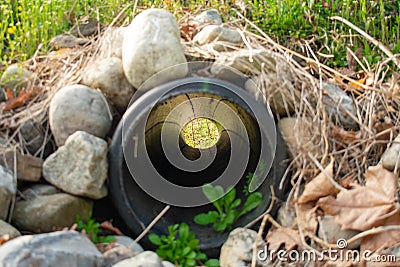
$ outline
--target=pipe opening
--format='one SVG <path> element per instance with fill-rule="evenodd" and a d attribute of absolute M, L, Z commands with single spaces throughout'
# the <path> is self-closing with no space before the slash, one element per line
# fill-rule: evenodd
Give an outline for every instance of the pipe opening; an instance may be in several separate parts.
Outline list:
<path fill-rule="evenodd" d="M 232 144 L 236 146 L 240 152 L 250 148 L 248 158 L 244 159 L 248 163 L 243 176 L 255 169 L 259 159 L 261 134 L 258 126 L 251 111 L 243 101 L 233 95 L 224 96 L 220 93 L 229 93 L 215 90 L 210 90 L 206 93 L 201 92 L 196 88 L 183 88 L 175 90 L 181 94 L 165 96 L 162 102 L 154 106 L 147 120 L 145 134 L 146 150 L 153 165 L 159 174 L 168 181 L 179 186 L 192 187 L 197 187 L 214 181 L 223 174 L 228 165 L 231 158 Z M 208 123 L 214 134 L 218 134 L 218 138 L 206 138 L 207 144 L 216 143 L 211 146 L 205 147 L 194 147 L 196 140 L 187 143 L 182 132 L 192 127 L 192 123 L 198 123 L 197 127 L 200 128 Z M 204 129 L 204 135 L 208 136 L 208 129 Z M 204 138 L 200 132 L 197 138 Z M 193 167 L 196 166 L 196 171 L 190 171 Z M 235 174 L 240 175 L 239 169 Z M 198 142 L 198 146 L 205 144 Z M 198 87 L 203 86 L 199 83 Z"/>
<path fill-rule="evenodd" d="M 216 145 L 220 137 L 219 129 L 216 122 L 206 118 L 201 117 L 192 120 L 186 124 L 183 128 L 181 132 L 181 136 L 183 137 L 185 144 L 193 148 L 198 149 L 205 149 L 210 148 Z"/>

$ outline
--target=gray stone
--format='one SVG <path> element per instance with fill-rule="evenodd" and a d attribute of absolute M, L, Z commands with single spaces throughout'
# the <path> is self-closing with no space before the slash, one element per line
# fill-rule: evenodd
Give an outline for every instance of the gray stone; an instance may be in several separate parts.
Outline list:
<path fill-rule="evenodd" d="M 32 199 L 38 196 L 45 196 L 61 193 L 61 191 L 55 187 L 51 185 L 45 184 L 33 184 L 33 185 L 26 189 L 21 193 L 23 199 L 27 200 L 28 199 Z"/>
<path fill-rule="evenodd" d="M 116 57 L 120 59 L 122 59 L 122 46 L 123 42 L 124 34 L 126 30 L 126 27 L 118 27 L 114 28 L 110 27 L 104 33 L 101 39 L 101 42 L 99 55 L 101 58 L 105 58 Z"/>
<path fill-rule="evenodd" d="M 194 43 L 200 45 L 200 46 L 208 44 L 213 44 L 213 49 L 217 51 L 222 51 L 229 50 L 229 46 L 234 46 L 241 45 L 243 42 L 241 35 L 236 30 L 226 27 L 218 25 L 209 25 L 204 27 L 200 32 L 196 34 L 193 40 Z"/>
<path fill-rule="evenodd" d="M 318 129 L 313 126 L 312 122 L 305 119 L 306 118 L 285 117 L 287 118 L 280 119 L 278 123 L 278 127 L 284 139 L 286 144 L 289 148 L 292 156 L 295 156 L 294 153 L 300 149 L 304 149 L 311 152 L 318 148 L 317 146 L 313 146 L 313 139 L 318 133 Z"/>
<path fill-rule="evenodd" d="M 112 122 L 112 118 L 108 104 L 102 93 L 89 87 L 82 85 L 71 85 L 61 88 L 55 95 L 50 102 L 49 115 L 49 119 L 50 127 L 54 136 L 57 146 L 61 146 L 70 135 L 77 131 L 85 131 L 98 137 L 104 138 L 110 129 Z"/>
<path fill-rule="evenodd" d="M 115 242 L 117 245 L 124 246 L 128 247 L 134 251 L 138 253 L 137 254 L 144 252 L 144 249 L 135 241 L 131 238 L 127 236 L 114 236 L 115 238 Z"/>
<path fill-rule="evenodd" d="M 0 220 L 0 237 L 6 235 L 7 235 L 12 238 L 14 238 L 20 236 L 21 234 L 18 230 L 9 224 L 2 220 Z"/>
<path fill-rule="evenodd" d="M 14 175 L 13 175 L 12 171 L 0 165 L 0 218 L 1 220 L 5 220 L 10 216 L 9 212 L 14 198 L 15 198 L 17 189 L 16 179 L 14 179 Z"/>
<path fill-rule="evenodd" d="M 51 135 L 46 135 L 46 130 L 42 123 L 47 117 L 47 113 L 41 113 L 44 114 L 34 118 L 31 118 L 26 121 L 22 123 L 20 130 L 21 138 L 24 145 L 31 155 L 39 155 L 44 149 L 43 154 L 45 158 L 54 151 L 55 145 L 51 138 Z"/>
<path fill-rule="evenodd" d="M 285 116 L 290 115 L 294 110 L 295 103 L 299 98 L 299 93 L 295 89 L 291 81 L 287 80 L 283 77 L 274 73 L 270 73 L 259 77 L 257 76 L 250 80 L 245 83 L 245 89 L 253 95 L 254 95 L 256 91 L 261 91 L 265 97 L 264 100 L 270 105 L 273 115 Z M 260 101 L 259 100 L 256 96 L 256 100 Z"/>
<path fill-rule="evenodd" d="M 150 267 L 163 267 L 161 260 L 155 252 L 150 251 L 146 251 L 134 257 L 121 261 L 114 265 L 112 266 L 115 267 L 145 267 L 143 266 Z"/>
<path fill-rule="evenodd" d="M 115 264 L 121 261 L 126 259 L 131 258 L 143 252 L 144 252 L 143 248 L 135 241 L 131 238 L 127 236 L 114 236 L 115 238 L 115 247 L 109 250 L 104 253 L 105 261 L 105 267 L 114 265 Z"/>
<path fill-rule="evenodd" d="M 107 160 L 107 144 L 104 140 L 82 131 L 78 131 L 71 135 L 67 140 L 64 146 L 60 147 L 57 151 L 48 157 L 43 164 L 43 177 L 50 183 L 68 193 L 79 196 L 82 196 L 94 199 L 99 199 L 107 195 L 107 190 L 105 183 L 107 176 L 108 163 Z"/>
<path fill-rule="evenodd" d="M 18 229 L 35 233 L 49 232 L 54 230 L 72 226 L 76 221 L 77 216 L 83 218 L 87 218 L 93 207 L 93 202 L 89 200 L 64 193 L 60 193 L 56 188 L 46 185 L 37 185 L 29 189 L 25 190 L 22 194 L 24 198 L 16 202 L 12 220 L 12 224 L 18 228 Z"/>
<path fill-rule="evenodd" d="M 33 86 L 39 84 L 39 79 L 36 74 L 26 69 L 21 67 L 16 64 L 12 64 L 4 72 L 0 80 L 0 85 L 4 90 L 9 89 L 15 94 L 13 95 L 18 95 L 20 91 L 24 88 L 28 90 Z"/>
<path fill-rule="evenodd" d="M 231 74 L 230 68 L 233 68 L 245 74 L 252 75 L 256 75 L 261 73 L 262 70 L 265 73 L 272 73 L 276 72 L 276 61 L 273 54 L 270 51 L 261 49 L 250 51 L 247 49 L 243 49 L 236 51 L 233 56 L 232 53 L 228 53 L 222 52 L 217 59 L 211 68 L 211 72 L 215 75 L 222 76 Z"/>
<path fill-rule="evenodd" d="M 296 220 L 296 216 L 294 208 L 290 204 L 289 207 L 285 201 L 278 210 L 277 221 L 282 227 L 289 227 L 289 228 L 293 226 Z"/>
<path fill-rule="evenodd" d="M 390 171 L 394 171 L 397 166 L 397 170 L 399 169 L 400 165 L 400 135 L 398 135 L 393 141 L 392 145 L 388 148 L 386 150 L 383 154 L 382 157 L 382 166 L 386 169 Z"/>
<path fill-rule="evenodd" d="M 318 232 L 318 237 L 324 240 L 329 243 L 336 244 L 337 240 L 341 239 L 348 240 L 361 232 L 353 230 L 348 229 L 346 230 L 342 230 L 340 225 L 335 222 L 334 217 L 329 215 L 325 215 L 320 221 Z M 356 249 L 360 246 L 362 239 L 358 239 L 358 240 L 352 243 L 345 247 L 347 249 Z"/>
<path fill-rule="evenodd" d="M 162 9 L 147 9 L 135 17 L 124 33 L 124 37 L 122 51 L 123 69 L 128 80 L 135 88 L 139 88 L 147 79 L 158 72 L 175 65 L 182 64 L 180 68 L 175 70 L 164 77 L 160 77 L 160 83 L 187 76 L 188 68 L 186 63 L 186 59 L 180 41 L 180 31 L 176 20 L 171 13 Z"/>
<path fill-rule="evenodd" d="M 0 247 L 0 262 L 2 267 L 55 267 L 53 266 L 62 267 L 80 266 L 91 267 L 99 267 L 103 266 L 103 256 L 96 248 L 94 244 L 85 236 L 73 231 L 62 231 L 45 234 L 21 236 L 6 243 Z"/>
<path fill-rule="evenodd" d="M 199 23 L 202 24 L 222 24 L 222 20 L 220 15 L 218 11 L 215 9 L 210 9 L 212 10 L 207 10 L 196 16 L 194 20 Z"/>
<path fill-rule="evenodd" d="M 322 99 L 323 104 L 325 105 L 326 111 L 331 118 L 332 119 L 347 129 L 352 129 L 357 126 L 357 122 L 352 118 L 357 117 L 357 113 L 355 104 L 352 98 L 345 93 L 339 86 L 331 83 L 323 82 L 322 86 L 322 90 L 324 91 Z"/>
<path fill-rule="evenodd" d="M 252 262 L 253 252 L 253 247 L 258 233 L 253 230 L 242 228 L 237 228 L 230 232 L 228 239 L 221 248 L 220 259 L 220 265 L 226 267 L 247 267 Z M 256 245 L 258 249 L 264 248 L 265 244 L 261 237 Z M 257 266 L 261 266 L 263 264 L 257 260 Z"/>
<path fill-rule="evenodd" d="M 113 266 L 115 264 L 126 259 L 128 259 L 134 257 L 139 254 L 139 253 L 125 246 L 117 246 L 109 250 L 104 253 L 105 263 L 105 267 Z"/>
<path fill-rule="evenodd" d="M 50 40 L 50 46 L 57 50 L 64 48 L 73 48 L 77 46 L 85 44 L 89 42 L 89 39 L 85 38 L 78 38 L 72 35 L 66 34 L 62 34 L 54 37 Z"/>
<path fill-rule="evenodd" d="M 100 89 L 105 95 L 116 107 L 120 112 L 124 111 L 128 105 L 131 98 L 135 91 L 133 87 L 126 78 L 123 70 L 122 63 L 121 59 L 114 57 L 97 60 L 94 62 L 84 71 L 82 75 L 82 79 L 81 83 L 88 86 L 92 88 Z"/>
<path fill-rule="evenodd" d="M 71 28 L 70 33 L 71 34 L 75 36 L 81 36 L 85 37 L 90 36 L 97 33 L 99 28 L 100 28 L 100 23 L 96 19 L 90 18 L 84 21 L 79 21 L 78 24 Z"/>

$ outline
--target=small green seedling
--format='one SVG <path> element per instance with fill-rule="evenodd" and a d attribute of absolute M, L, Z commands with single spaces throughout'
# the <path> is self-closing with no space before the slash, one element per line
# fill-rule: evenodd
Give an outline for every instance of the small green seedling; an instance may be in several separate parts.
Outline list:
<path fill-rule="evenodd" d="M 195 238 L 195 233 L 189 230 L 189 226 L 185 223 L 170 225 L 168 228 L 169 235 L 158 236 L 157 234 L 151 233 L 148 238 L 155 245 L 159 247 L 156 252 L 160 258 L 174 263 L 181 267 L 186 267 L 202 265 L 210 267 L 219 267 L 219 261 L 215 259 L 207 259 L 207 255 L 200 251 L 199 245 L 199 240 Z"/>
<path fill-rule="evenodd" d="M 101 236 L 99 235 L 100 231 L 100 224 L 97 222 L 92 218 L 92 214 L 90 213 L 85 221 L 82 220 L 78 214 L 76 222 L 77 222 L 77 230 L 80 231 L 84 231 L 87 236 L 89 237 L 92 242 L 96 244 L 99 243 L 110 243 L 116 240 L 114 236 Z"/>
<path fill-rule="evenodd" d="M 224 232 L 232 229 L 232 226 L 237 219 L 254 209 L 262 202 L 262 194 L 258 192 L 250 193 L 241 209 L 239 207 L 241 204 L 241 199 L 236 197 L 236 189 L 234 188 L 229 189 L 225 195 L 222 186 L 213 187 L 211 184 L 205 184 L 203 187 L 203 192 L 208 199 L 213 202 L 214 207 L 218 210 L 210 211 L 207 213 L 202 213 L 195 216 L 194 220 L 197 224 L 204 225 L 213 224 L 214 229 L 218 232 Z"/>

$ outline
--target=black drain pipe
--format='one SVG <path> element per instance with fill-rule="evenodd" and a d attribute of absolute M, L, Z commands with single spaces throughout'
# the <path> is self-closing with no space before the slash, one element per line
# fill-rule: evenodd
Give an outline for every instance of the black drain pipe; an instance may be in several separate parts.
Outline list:
<path fill-rule="evenodd" d="M 274 186 L 278 197 L 277 187 L 286 167 L 282 163 L 286 158 L 286 149 L 280 134 L 276 132 L 273 120 L 262 104 L 254 100 L 243 88 L 243 82 L 238 85 L 217 78 L 187 77 L 157 86 L 136 99 L 126 112 L 114 135 L 109 154 L 109 188 L 110 196 L 119 215 L 129 231 L 135 236 L 139 235 L 150 222 L 170 203 L 171 209 L 151 228 L 154 233 L 167 235 L 167 226 L 185 221 L 200 240 L 200 246 L 207 254 L 215 256 L 228 235 L 215 232 L 211 226 L 200 226 L 193 222 L 194 215 L 214 209 L 201 192 L 201 186 L 207 183 L 219 184 L 226 188 L 231 185 L 236 186 L 239 197 L 244 198 L 242 191 L 247 181 L 246 177 L 249 172 L 256 172 L 267 177 L 255 183 L 255 187 L 259 186 L 257 190 L 263 194 L 263 203 L 254 210 L 241 218 L 235 223 L 234 227 L 243 226 L 255 219 L 266 210 L 270 202 L 271 192 L 270 186 Z M 216 121 L 221 136 L 215 146 L 207 149 L 197 149 L 185 144 L 181 132 L 183 125 L 199 117 Z M 145 238 L 142 245 L 148 246 L 150 242 Z"/>

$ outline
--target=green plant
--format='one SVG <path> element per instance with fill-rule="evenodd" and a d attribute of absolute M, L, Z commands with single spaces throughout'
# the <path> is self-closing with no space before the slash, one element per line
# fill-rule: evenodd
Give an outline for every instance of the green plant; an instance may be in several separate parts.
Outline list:
<path fill-rule="evenodd" d="M 211 267 L 215 267 L 219 266 L 219 261 L 215 259 L 207 259 L 206 255 L 200 251 L 199 245 L 199 240 L 195 238 L 195 234 L 189 230 L 189 226 L 185 223 L 170 225 L 168 228 L 169 236 L 164 235 L 160 236 L 154 233 L 149 234 L 149 240 L 159 248 L 155 251 L 161 259 L 170 261 L 182 267 L 196 266 L 203 263 L 206 266 Z"/>
<path fill-rule="evenodd" d="M 109 243 L 115 241 L 115 237 L 113 236 L 103 236 L 99 235 L 100 231 L 100 224 L 97 222 L 92 218 L 92 214 L 90 213 L 85 221 L 82 220 L 78 214 L 76 221 L 77 223 L 77 230 L 80 231 L 84 231 L 87 236 L 89 237 L 92 242 L 96 244 L 99 243 Z"/>
<path fill-rule="evenodd" d="M 222 186 L 216 186 L 214 187 L 210 184 L 205 184 L 203 187 L 203 192 L 205 195 L 212 203 L 216 209 L 207 213 L 202 213 L 195 216 L 194 220 L 197 224 L 204 225 L 213 224 L 214 229 L 218 232 L 223 232 L 232 228 L 232 226 L 237 219 L 254 209 L 261 203 L 262 199 L 262 193 L 256 192 L 249 194 L 244 204 L 240 210 L 239 206 L 241 205 L 241 199 L 236 197 L 236 189 L 234 188 L 229 189 L 225 195 Z"/>

